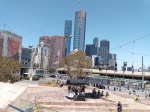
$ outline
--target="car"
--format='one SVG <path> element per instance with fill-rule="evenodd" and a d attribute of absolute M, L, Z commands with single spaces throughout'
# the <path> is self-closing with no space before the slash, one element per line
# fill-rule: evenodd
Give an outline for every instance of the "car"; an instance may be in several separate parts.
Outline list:
<path fill-rule="evenodd" d="M 41 78 L 37 75 L 34 75 L 32 78 L 33 81 L 39 80 Z"/>
<path fill-rule="evenodd" d="M 50 75 L 49 77 L 56 78 L 56 75 L 52 74 L 54 75 Z"/>
<path fill-rule="evenodd" d="M 94 84 L 94 86 L 100 89 L 105 89 L 105 85 L 100 83 L 98 84 Z"/>

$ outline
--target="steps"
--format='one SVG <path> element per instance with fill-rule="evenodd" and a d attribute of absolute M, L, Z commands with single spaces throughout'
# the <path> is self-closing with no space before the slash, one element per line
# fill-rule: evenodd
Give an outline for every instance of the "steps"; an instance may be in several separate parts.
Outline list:
<path fill-rule="evenodd" d="M 104 103 L 98 102 L 100 103 L 92 103 L 79 101 L 81 102 L 73 101 L 66 101 L 64 102 L 38 102 L 38 105 L 41 105 L 40 110 L 49 109 L 49 111 L 50 112 L 55 112 L 53 111 L 58 112 L 117 112 L 117 104 L 116 102 Z M 121 112 L 150 112 L 150 110 L 138 109 L 133 108 L 131 107 L 127 104 L 122 104 L 123 108 L 123 111 Z M 47 112 L 48 112 L 48 111 L 44 111 Z"/>
<path fill-rule="evenodd" d="M 70 102 L 39 102 L 38 104 L 42 106 L 41 109 L 41 110 L 45 108 L 43 107 L 57 111 L 66 112 L 116 112 L 116 103 L 95 103 L 81 102 L 83 101 L 77 102 L 74 101 Z M 129 106 L 127 104 L 123 104 L 123 107 L 126 108 Z"/>

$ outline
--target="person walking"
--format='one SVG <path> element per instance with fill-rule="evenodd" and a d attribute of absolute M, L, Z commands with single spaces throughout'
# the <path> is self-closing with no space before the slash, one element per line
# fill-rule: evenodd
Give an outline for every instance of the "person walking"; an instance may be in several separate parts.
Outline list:
<path fill-rule="evenodd" d="M 122 112 L 122 105 L 120 101 L 119 100 L 117 107 L 118 112 Z"/>

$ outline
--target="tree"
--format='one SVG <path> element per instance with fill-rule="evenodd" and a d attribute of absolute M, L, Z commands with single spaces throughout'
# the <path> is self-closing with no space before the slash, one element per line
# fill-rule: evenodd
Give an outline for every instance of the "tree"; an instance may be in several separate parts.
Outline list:
<path fill-rule="evenodd" d="M 77 51 L 76 53 L 72 54 L 66 56 L 65 59 L 60 61 L 59 66 L 62 67 L 66 67 L 67 71 L 66 70 L 67 74 L 71 77 L 69 78 L 76 77 L 81 77 L 86 75 L 85 71 L 82 69 L 90 69 L 92 65 L 92 64 L 91 60 L 86 57 L 86 54 L 82 51 Z"/>
<path fill-rule="evenodd" d="M 56 72 L 56 69 L 52 68 L 50 68 L 49 67 L 48 72 L 52 73 Z"/>
<path fill-rule="evenodd" d="M 11 59 L 7 57 L 2 57 L 1 55 L 0 60 L 0 81 L 7 81 L 13 79 L 11 78 L 16 76 L 15 75 L 19 70 L 21 65 L 20 64 L 18 61 Z"/>
<path fill-rule="evenodd" d="M 33 66 L 33 68 L 39 68 L 39 64 L 38 63 L 34 63 Z"/>

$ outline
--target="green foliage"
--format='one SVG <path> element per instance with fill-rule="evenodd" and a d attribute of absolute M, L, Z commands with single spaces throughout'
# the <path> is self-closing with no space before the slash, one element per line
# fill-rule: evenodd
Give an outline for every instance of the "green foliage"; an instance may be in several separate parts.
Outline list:
<path fill-rule="evenodd" d="M 18 61 L 11 59 L 7 57 L 2 57 L 1 55 L 0 60 L 0 81 L 4 81 L 5 83 L 5 81 L 12 80 L 16 78 L 16 77 L 13 75 L 19 71 L 21 65 L 20 64 Z"/>
<path fill-rule="evenodd" d="M 56 72 L 56 69 L 52 68 L 50 68 L 49 67 L 48 72 L 52 73 Z"/>
<path fill-rule="evenodd" d="M 39 68 L 39 64 L 38 63 L 34 63 L 33 66 L 33 68 Z"/>

